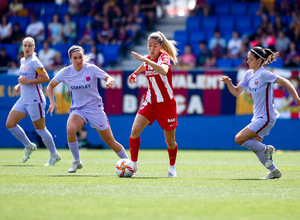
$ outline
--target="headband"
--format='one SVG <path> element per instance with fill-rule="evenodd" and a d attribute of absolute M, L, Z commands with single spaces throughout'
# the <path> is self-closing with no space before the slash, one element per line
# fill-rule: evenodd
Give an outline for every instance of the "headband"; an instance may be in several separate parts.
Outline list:
<path fill-rule="evenodd" d="M 264 60 L 266 59 L 264 58 L 255 51 L 256 50 L 251 49 L 250 51 L 255 53 L 257 55 Z"/>
<path fill-rule="evenodd" d="M 80 48 L 76 48 L 72 49 L 69 53 L 69 57 L 71 57 L 72 53 L 78 51 L 82 51 L 82 49 Z"/>

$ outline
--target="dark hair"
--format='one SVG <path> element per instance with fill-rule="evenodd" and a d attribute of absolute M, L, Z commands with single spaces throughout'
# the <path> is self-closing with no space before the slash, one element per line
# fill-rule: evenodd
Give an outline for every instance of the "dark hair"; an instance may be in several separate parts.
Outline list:
<path fill-rule="evenodd" d="M 254 56 L 257 59 L 261 58 L 263 60 L 262 65 L 266 65 L 270 64 L 274 61 L 276 61 L 276 57 L 280 56 L 279 55 L 279 52 L 274 52 L 271 50 L 267 48 L 264 48 L 257 46 L 253 48 L 250 51 Z"/>

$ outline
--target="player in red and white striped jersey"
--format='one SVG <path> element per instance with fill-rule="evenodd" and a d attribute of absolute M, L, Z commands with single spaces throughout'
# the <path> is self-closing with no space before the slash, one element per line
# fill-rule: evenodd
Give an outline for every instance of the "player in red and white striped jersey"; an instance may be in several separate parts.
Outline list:
<path fill-rule="evenodd" d="M 147 45 L 149 54 L 144 56 L 132 51 L 132 56 L 133 58 L 142 62 L 139 68 L 130 76 L 129 81 L 131 84 L 136 82 L 136 76 L 143 71 L 148 81 L 148 90 L 146 94 L 134 121 L 130 137 L 130 147 L 131 159 L 135 164 L 137 172 L 137 166 L 138 154 L 140 146 L 140 134 L 147 125 L 151 125 L 156 119 L 164 131 L 165 139 L 167 145 L 169 156 L 169 166 L 168 177 L 177 177 L 175 165 L 178 146 L 175 140 L 175 130 L 178 125 L 177 121 L 176 102 L 173 92 L 172 79 L 171 64 L 170 59 L 176 64 L 178 55 L 175 41 L 169 40 L 164 36 L 164 34 L 158 31 L 149 35 Z"/>

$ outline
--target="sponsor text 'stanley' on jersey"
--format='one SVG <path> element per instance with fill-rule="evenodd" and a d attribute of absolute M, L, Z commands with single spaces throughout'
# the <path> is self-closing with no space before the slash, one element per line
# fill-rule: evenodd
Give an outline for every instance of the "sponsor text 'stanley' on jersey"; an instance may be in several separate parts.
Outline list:
<path fill-rule="evenodd" d="M 161 74 L 160 74 L 156 71 L 149 65 L 145 62 L 144 61 L 145 70 L 145 74 L 148 81 L 148 90 L 145 98 L 147 102 L 152 103 L 156 103 L 165 102 L 170 100 L 174 98 L 172 82 L 172 76 L 171 67 L 169 68 L 168 72 L 165 76 Z M 160 52 L 160 53 L 157 59 L 153 60 L 151 61 L 153 61 L 159 64 L 165 64 L 171 66 L 170 62 L 170 59 L 168 54 Z M 146 55 L 148 59 L 151 59 L 150 55 Z"/>
<path fill-rule="evenodd" d="M 44 66 L 43 65 L 34 53 L 31 56 L 26 59 L 23 57 L 20 61 L 21 65 L 19 71 L 19 75 L 24 77 L 28 79 L 33 79 L 37 78 L 40 73 L 44 70 Z M 22 85 L 21 83 L 21 98 L 24 104 L 29 104 L 40 103 L 45 102 L 45 97 L 42 91 L 42 87 L 41 84 L 30 84 Z"/>
<path fill-rule="evenodd" d="M 98 88 L 98 82 L 97 78 L 104 80 L 108 75 L 107 73 L 96 66 L 94 64 L 84 63 L 83 68 L 79 71 L 76 70 L 73 65 L 69 65 L 69 66 L 64 68 L 58 72 L 54 79 L 58 83 L 62 82 L 67 85 L 70 90 L 71 94 L 71 98 L 72 104 L 71 108 L 76 108 L 81 107 L 85 105 L 93 100 L 99 100 L 99 103 L 102 103 L 102 99 L 99 93 Z"/>

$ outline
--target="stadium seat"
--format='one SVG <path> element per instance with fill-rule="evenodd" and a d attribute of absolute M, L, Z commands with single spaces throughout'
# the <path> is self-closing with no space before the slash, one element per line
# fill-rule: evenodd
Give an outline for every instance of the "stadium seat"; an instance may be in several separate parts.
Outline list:
<path fill-rule="evenodd" d="M 68 57 L 68 52 L 69 48 L 73 45 L 69 44 L 58 44 L 51 46 L 52 48 L 61 53 L 63 57 Z"/>
<path fill-rule="evenodd" d="M 69 13 L 69 5 L 68 3 L 64 3 L 60 5 L 59 5 L 57 9 L 57 12 L 61 18 L 63 18 L 65 14 Z"/>
<path fill-rule="evenodd" d="M 103 52 L 104 57 L 106 64 L 110 63 L 114 63 L 118 62 L 119 57 L 120 47 L 118 44 L 107 44 L 109 45 L 104 45 Z"/>
<path fill-rule="evenodd" d="M 92 22 L 93 18 L 94 17 L 85 16 L 87 17 L 80 17 L 79 16 L 77 25 L 78 36 L 82 36 L 83 35 L 83 31 L 85 30 L 86 25 L 88 22 Z"/>
<path fill-rule="evenodd" d="M 234 30 L 235 24 L 234 26 L 235 22 L 234 24 L 234 18 L 231 16 L 225 16 L 223 17 L 218 17 L 219 27 L 219 29 L 220 31 L 225 30 Z"/>
<path fill-rule="evenodd" d="M 268 66 L 272 68 L 283 68 L 284 67 L 284 63 L 282 58 L 277 58 L 277 60 L 273 62 L 269 65 Z"/>
<path fill-rule="evenodd" d="M 262 17 L 254 16 L 252 18 L 252 28 L 255 30 L 257 30 L 261 24 L 262 19 L 260 18 Z"/>
<path fill-rule="evenodd" d="M 185 31 L 178 30 L 174 32 L 174 40 L 181 43 L 182 44 L 186 45 L 188 42 L 188 33 L 189 32 Z"/>
<path fill-rule="evenodd" d="M 28 3 L 24 4 L 24 9 L 25 7 L 28 11 L 30 16 L 34 14 L 35 15 L 38 17 L 40 17 L 41 13 L 42 3 Z"/>
<path fill-rule="evenodd" d="M 186 30 L 189 31 L 199 30 L 201 27 L 201 17 L 199 16 L 195 17 L 188 17 L 186 20 Z"/>
<path fill-rule="evenodd" d="M 229 16 L 230 14 L 230 5 L 229 3 L 221 2 L 223 3 L 219 3 L 215 5 L 215 14 L 217 17 L 224 16 Z"/>
<path fill-rule="evenodd" d="M 231 7 L 231 15 L 236 17 L 239 16 L 246 16 L 247 14 L 247 3 L 236 2 L 232 4 Z"/>
<path fill-rule="evenodd" d="M 240 33 L 244 33 L 246 31 L 252 30 L 251 23 L 251 17 L 243 16 L 237 16 L 236 19 L 236 30 Z"/>
<path fill-rule="evenodd" d="M 197 30 L 199 31 L 193 31 L 193 32 L 189 34 L 189 44 L 193 45 L 196 44 L 198 45 L 199 42 L 205 40 L 205 32 L 201 30 Z"/>
<path fill-rule="evenodd" d="M 222 68 L 232 68 L 233 66 L 233 61 L 232 59 L 218 58 L 217 61 L 217 67 Z"/>
<path fill-rule="evenodd" d="M 235 68 L 242 64 L 243 61 L 242 58 L 236 58 L 238 59 L 233 59 L 233 67 L 235 67 Z"/>
<path fill-rule="evenodd" d="M 176 47 L 178 50 L 178 55 L 180 55 L 184 53 L 184 49 L 186 45 L 187 44 L 182 44 L 180 41 L 176 46 Z"/>
<path fill-rule="evenodd" d="M 202 26 L 203 30 L 207 31 L 211 30 L 215 30 L 218 26 L 217 17 L 213 16 L 206 16 L 208 17 L 203 17 L 202 24 Z"/>
<path fill-rule="evenodd" d="M 104 46 L 103 44 L 98 44 L 96 45 L 98 52 L 102 52 L 103 54 L 103 50 Z"/>
<path fill-rule="evenodd" d="M 11 16 L 9 16 L 8 19 L 12 24 L 18 23 L 20 25 L 20 29 L 25 32 L 27 27 L 29 23 L 29 17 L 21 17 L 15 16 L 17 17 Z"/>
<path fill-rule="evenodd" d="M 41 9 L 41 16 L 46 17 L 51 17 L 55 14 L 57 13 L 57 5 L 54 3 L 43 3 Z"/>
<path fill-rule="evenodd" d="M 4 47 L 6 50 L 6 54 L 10 56 L 13 60 L 17 60 L 17 56 L 20 45 L 21 44 L 1 44 L 0 48 Z"/>
<path fill-rule="evenodd" d="M 248 15 L 251 16 L 256 16 L 256 12 L 258 11 L 260 6 L 258 5 L 261 3 L 257 2 L 249 2 L 248 5 Z"/>

